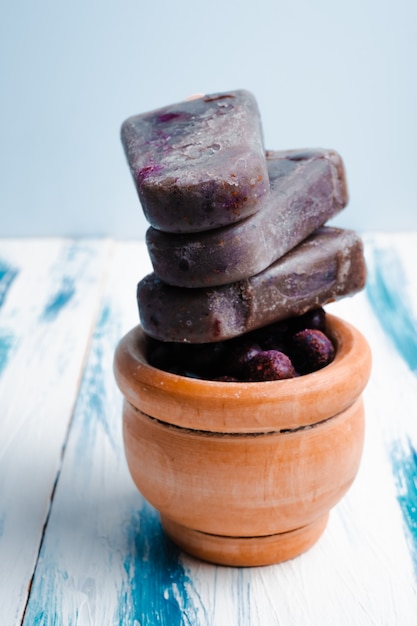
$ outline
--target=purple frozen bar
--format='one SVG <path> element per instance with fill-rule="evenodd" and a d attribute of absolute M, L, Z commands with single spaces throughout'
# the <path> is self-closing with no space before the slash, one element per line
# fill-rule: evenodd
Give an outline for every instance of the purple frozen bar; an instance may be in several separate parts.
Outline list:
<path fill-rule="evenodd" d="M 129 118 L 122 124 L 121 137 L 125 152 L 146 218 L 153 227 L 168 232 L 178 233 L 203 231 L 233 223 L 256 212 L 259 207 L 259 200 L 269 189 L 269 183 L 259 110 L 254 96 L 244 89 L 225 93 L 203 96 Z"/>
<path fill-rule="evenodd" d="M 179 234 L 165 233 L 149 227 L 146 236 L 148 250 L 155 274 L 166 283 L 177 286 L 195 288 L 221 285 L 247 278 L 263 270 L 295 246 L 346 206 L 348 197 L 344 166 L 341 157 L 333 150 L 316 149 L 267 152 L 267 161 L 271 188 L 269 193 L 262 198 L 260 210 L 251 216 L 235 224 L 197 234 Z"/>
<path fill-rule="evenodd" d="M 150 274 L 138 284 L 137 295 L 140 319 L 144 331 L 151 336 L 162 341 L 205 343 L 228 339 L 292 316 L 299 315 L 345 296 L 352 295 L 365 286 L 366 270 L 361 239 L 355 232 L 331 227 L 323 227 L 262 272 L 248 279 L 218 287 L 193 289 L 170 286 L 163 282 L 154 274 Z"/>

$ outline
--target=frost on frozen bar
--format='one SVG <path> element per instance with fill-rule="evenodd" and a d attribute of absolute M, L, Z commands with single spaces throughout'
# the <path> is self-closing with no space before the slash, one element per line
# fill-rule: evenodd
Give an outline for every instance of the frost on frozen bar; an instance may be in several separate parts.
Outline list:
<path fill-rule="evenodd" d="M 145 215 L 150 224 L 158 229 L 169 232 L 199 232 L 233 223 L 258 211 L 260 198 L 269 190 L 269 183 L 259 110 L 255 99 L 249 91 L 238 90 L 225 93 L 204 96 L 131 117 L 123 123 L 121 133 L 123 146 Z"/>
<path fill-rule="evenodd" d="M 149 228 L 146 235 L 148 250 L 155 274 L 164 282 L 181 287 L 205 287 L 221 285 L 247 278 L 263 270 L 295 246 L 346 206 L 348 197 L 344 166 L 341 157 L 333 150 L 316 149 L 310 150 L 268 151 L 267 160 L 271 190 L 262 198 L 260 211 L 235 224 L 197 234 L 172 234 Z"/>
<path fill-rule="evenodd" d="M 366 273 L 362 241 L 355 232 L 331 227 L 323 227 L 262 272 L 248 279 L 218 287 L 194 289 L 169 286 L 151 273 L 138 283 L 137 295 L 140 319 L 145 332 L 159 340 L 198 343 L 218 341 L 234 337 L 249 331 L 292 316 L 299 315 L 345 296 L 352 295 L 362 289 L 365 283 Z"/>

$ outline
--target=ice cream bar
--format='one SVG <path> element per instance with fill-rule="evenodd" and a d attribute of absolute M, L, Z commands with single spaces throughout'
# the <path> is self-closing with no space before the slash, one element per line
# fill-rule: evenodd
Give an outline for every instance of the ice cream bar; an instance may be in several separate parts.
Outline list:
<path fill-rule="evenodd" d="M 203 231 L 236 222 L 258 210 L 260 198 L 269 190 L 269 183 L 259 110 L 255 99 L 251 93 L 244 89 L 230 92 L 199 97 L 143 114 L 131 117 L 123 123 L 121 133 L 122 141 L 146 219 L 154 227 L 164 231 L 178 233 Z"/>
<path fill-rule="evenodd" d="M 170 286 L 160 280 L 154 273 L 144 278 L 138 285 L 137 296 L 141 324 L 146 333 L 162 341 L 205 343 L 227 339 L 291 316 L 303 314 L 309 310 L 359 291 L 365 284 L 366 270 L 361 239 L 352 231 L 324 226 L 262 272 L 250 278 L 218 287 L 193 289 Z"/>
<path fill-rule="evenodd" d="M 195 288 L 221 285 L 240 280 L 260 272 L 286 253 L 346 206 L 348 198 L 344 167 L 341 158 L 335 151 L 319 149 L 315 150 L 267 152 L 267 160 L 271 190 L 262 198 L 260 211 L 235 224 L 197 234 L 179 234 L 165 233 L 149 227 L 146 235 L 148 250 L 155 274 L 163 281 L 172 285 Z"/>

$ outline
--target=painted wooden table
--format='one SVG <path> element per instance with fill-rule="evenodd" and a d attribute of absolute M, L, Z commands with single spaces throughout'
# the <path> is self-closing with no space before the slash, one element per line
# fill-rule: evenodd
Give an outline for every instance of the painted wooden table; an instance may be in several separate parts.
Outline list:
<path fill-rule="evenodd" d="M 367 431 L 361 470 L 347 496 L 333 509 L 326 532 L 316 546 L 301 557 L 279 565 L 253 569 L 218 567 L 187 557 L 165 539 L 156 514 L 135 489 L 127 471 L 121 441 L 121 397 L 112 377 L 112 360 L 116 343 L 137 321 L 135 291 L 136 283 L 150 268 L 144 243 L 106 240 L 0 240 L 0 626 L 21 625 L 109 626 L 113 625 L 284 626 L 361 625 L 416 626 L 417 615 L 417 233 L 364 235 L 369 274 L 366 291 L 326 308 L 354 323 L 370 341 L 374 360 L 372 376 L 365 393 Z"/>

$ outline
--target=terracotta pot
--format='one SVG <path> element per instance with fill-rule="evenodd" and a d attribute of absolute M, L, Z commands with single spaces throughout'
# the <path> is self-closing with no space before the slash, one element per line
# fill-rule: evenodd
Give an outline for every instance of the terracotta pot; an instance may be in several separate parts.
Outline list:
<path fill-rule="evenodd" d="M 149 366 L 144 351 L 145 337 L 139 326 L 130 331 L 121 341 L 116 350 L 114 367 L 117 383 L 124 396 L 123 429 L 126 458 L 133 480 L 144 497 L 158 510 L 166 533 L 183 549 L 196 557 L 220 564 L 242 566 L 266 565 L 293 558 L 312 546 L 324 531 L 330 509 L 341 499 L 353 481 L 359 467 L 364 437 L 364 414 L 361 394 L 369 378 L 371 363 L 370 349 L 364 337 L 353 326 L 334 316 L 328 315 L 328 329 L 337 349 L 335 360 L 322 370 L 293 379 L 269 382 L 249 383 L 218 382 L 188 378 L 165 372 Z"/>

